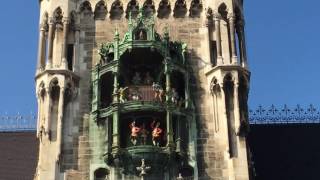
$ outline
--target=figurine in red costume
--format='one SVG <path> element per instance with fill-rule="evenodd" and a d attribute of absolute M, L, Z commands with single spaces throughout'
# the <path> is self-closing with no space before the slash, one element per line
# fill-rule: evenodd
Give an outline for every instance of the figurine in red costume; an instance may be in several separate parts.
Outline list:
<path fill-rule="evenodd" d="M 151 124 L 151 128 L 153 129 L 152 132 L 152 137 L 153 145 L 155 146 L 159 146 L 161 137 L 163 131 L 160 127 L 160 122 L 153 121 Z"/>
<path fill-rule="evenodd" d="M 140 132 L 141 128 L 140 128 L 137 126 L 136 125 L 134 120 L 130 125 L 131 131 L 131 143 L 132 141 L 133 145 L 136 145 L 139 132 Z"/>

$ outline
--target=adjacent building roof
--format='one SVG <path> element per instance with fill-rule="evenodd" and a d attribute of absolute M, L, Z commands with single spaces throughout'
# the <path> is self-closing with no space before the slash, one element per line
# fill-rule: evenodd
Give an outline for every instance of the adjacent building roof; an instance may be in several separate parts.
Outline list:
<path fill-rule="evenodd" d="M 28 132 L 0 132 L 0 180 L 32 180 L 36 169 L 37 160 L 39 143 L 36 138 L 36 134 L 33 130 Z"/>

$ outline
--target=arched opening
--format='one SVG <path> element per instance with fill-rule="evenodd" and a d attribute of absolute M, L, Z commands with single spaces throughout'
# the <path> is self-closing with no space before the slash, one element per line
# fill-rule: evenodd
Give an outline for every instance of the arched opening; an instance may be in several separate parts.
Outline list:
<path fill-rule="evenodd" d="M 130 0 L 127 6 L 126 11 L 126 18 L 129 18 L 131 12 L 131 18 L 135 19 L 139 13 L 139 5 L 137 1 L 135 0 Z"/>
<path fill-rule="evenodd" d="M 248 103 L 247 105 L 248 100 L 248 96 L 249 90 L 248 85 L 248 81 L 244 76 L 240 76 L 238 91 L 239 104 L 240 118 L 240 124 L 239 131 L 238 131 L 240 136 L 245 136 L 249 130 L 249 122 L 248 107 Z"/>
<path fill-rule="evenodd" d="M 120 136 L 121 147 L 124 148 L 136 146 L 153 145 L 151 146 L 163 147 L 167 144 L 166 135 L 166 112 L 144 111 L 142 112 L 135 112 L 123 114 L 121 115 L 120 128 L 122 130 Z M 158 138 L 154 140 L 153 135 L 154 129 L 156 128 L 157 124 L 161 131 Z M 134 129 L 138 132 L 139 133 L 134 133 Z"/>
<path fill-rule="evenodd" d="M 150 17 L 151 16 L 155 13 L 155 9 L 154 2 L 151 0 L 146 0 L 144 4 L 143 5 L 143 12 L 146 17 Z"/>
<path fill-rule="evenodd" d="M 231 55 L 231 46 L 229 26 L 228 19 L 228 13 L 226 4 L 222 3 L 219 7 L 218 9 L 218 13 L 219 13 L 221 17 L 220 24 L 220 38 L 221 44 L 222 45 L 217 44 L 221 47 L 221 55 L 224 56 L 225 60 L 224 61 L 225 64 L 230 64 L 231 62 L 230 53 Z M 220 43 L 220 42 L 216 42 L 219 43 Z"/>
<path fill-rule="evenodd" d="M 219 6 L 218 11 L 219 15 L 220 14 L 224 21 L 227 21 L 228 11 L 227 12 L 227 7 L 225 3 L 223 3 Z"/>
<path fill-rule="evenodd" d="M 46 115 L 45 111 L 46 107 L 45 109 L 46 92 L 45 86 L 43 82 L 41 82 L 38 89 L 39 89 L 38 96 L 38 121 L 37 123 L 38 133 L 44 129 L 45 117 L 45 113 Z"/>
<path fill-rule="evenodd" d="M 92 14 L 92 10 L 91 3 L 88 1 L 84 1 L 80 6 L 80 10 L 81 18 L 84 19 L 82 18 L 86 19 L 86 17 L 90 17 Z"/>
<path fill-rule="evenodd" d="M 147 31 L 144 29 L 140 28 L 136 30 L 134 34 L 134 40 L 147 40 L 148 36 L 147 38 Z"/>
<path fill-rule="evenodd" d="M 159 4 L 158 11 L 158 18 L 168 18 L 171 12 L 171 6 L 169 1 L 167 0 L 161 0 Z"/>
<path fill-rule="evenodd" d="M 50 119 L 50 132 L 49 137 L 52 141 L 56 141 L 57 137 L 57 122 L 59 117 L 58 116 L 59 103 L 60 93 L 60 87 L 57 79 L 54 79 L 50 84 L 50 96 L 51 100 L 50 113 L 51 118 Z"/>
<path fill-rule="evenodd" d="M 61 64 L 61 58 L 60 58 L 62 55 L 62 46 L 57 46 L 58 44 L 62 44 L 64 40 L 63 37 L 63 23 L 62 21 L 63 17 L 63 13 L 61 8 L 59 7 L 54 11 L 53 16 L 55 25 L 54 23 L 53 41 L 53 45 L 54 44 L 52 48 L 53 52 L 53 66 L 56 67 L 60 66 Z"/>
<path fill-rule="evenodd" d="M 201 0 L 192 0 L 191 2 L 191 6 L 189 11 L 190 17 L 197 18 L 199 18 L 203 8 Z"/>
<path fill-rule="evenodd" d="M 221 98 L 221 88 L 216 78 L 213 78 L 213 79 L 210 86 L 211 94 L 213 97 L 213 118 L 215 130 L 215 132 L 218 132 L 220 128 L 220 121 L 219 115 L 220 115 L 219 111 L 220 103 L 222 99 Z"/>
<path fill-rule="evenodd" d="M 112 103 L 113 99 L 114 82 L 114 74 L 113 76 L 112 72 L 109 72 L 100 77 L 100 88 L 101 86 L 100 93 L 100 104 L 101 108 L 105 108 L 109 106 Z"/>
<path fill-rule="evenodd" d="M 165 90 L 164 75 L 162 72 L 163 68 L 163 56 L 155 50 L 152 50 L 148 48 L 137 48 L 127 51 L 121 56 L 120 60 L 121 64 L 120 67 L 121 71 L 120 76 L 120 88 L 128 88 L 128 93 L 126 99 L 129 100 L 154 101 L 155 99 L 154 91 L 153 86 L 154 83 L 158 85 L 163 90 Z"/>
<path fill-rule="evenodd" d="M 237 149 L 236 142 L 237 144 L 236 134 L 235 123 L 234 106 L 234 98 L 238 98 L 236 97 L 234 97 L 234 83 L 232 79 L 232 75 L 231 74 L 227 74 L 224 79 L 224 87 L 223 87 L 225 95 L 225 100 L 226 110 L 227 120 L 228 134 L 229 148 L 229 152 L 230 158 L 235 157 L 237 157 Z"/>
<path fill-rule="evenodd" d="M 170 75 L 171 79 L 171 90 L 172 92 L 171 97 L 172 97 L 171 101 L 180 107 L 184 107 L 185 103 L 185 97 L 186 97 L 188 92 L 186 92 L 185 84 L 186 86 L 185 78 L 184 74 L 182 72 L 174 70 Z"/>
<path fill-rule="evenodd" d="M 95 20 L 104 20 L 106 16 L 107 12 L 107 8 L 104 0 L 100 0 L 96 5 L 95 7 L 94 16 Z"/>
<path fill-rule="evenodd" d="M 178 18 L 182 18 L 185 17 L 186 13 L 187 13 L 187 9 L 186 2 L 185 0 L 177 0 L 175 4 L 174 11 L 174 17 Z"/>
<path fill-rule="evenodd" d="M 106 180 L 108 179 L 108 175 L 109 173 L 107 169 L 105 168 L 100 168 L 96 170 L 95 169 L 94 176 L 94 180 Z"/>
<path fill-rule="evenodd" d="M 122 2 L 120 0 L 116 0 L 112 3 L 110 13 L 110 18 L 116 20 L 117 20 L 121 19 L 123 12 L 124 12 Z"/>

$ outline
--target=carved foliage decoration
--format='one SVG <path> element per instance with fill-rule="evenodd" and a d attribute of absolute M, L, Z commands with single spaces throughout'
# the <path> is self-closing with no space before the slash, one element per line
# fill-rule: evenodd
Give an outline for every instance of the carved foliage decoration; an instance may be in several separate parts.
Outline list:
<path fill-rule="evenodd" d="M 130 0 L 127 6 L 126 13 L 126 18 L 130 18 L 129 17 L 131 14 L 131 18 L 136 18 L 139 12 L 139 5 L 137 1 L 138 0 Z"/>
<path fill-rule="evenodd" d="M 171 6 L 169 1 L 167 0 L 161 0 L 159 4 L 158 13 L 158 17 L 161 18 L 168 18 L 171 12 Z"/>
<path fill-rule="evenodd" d="M 106 16 L 107 12 L 107 9 L 106 4 L 104 0 L 100 0 L 102 1 L 99 1 L 96 5 L 94 13 L 94 18 L 97 20 L 104 20 Z"/>
<path fill-rule="evenodd" d="M 203 6 L 201 0 L 192 0 L 190 10 L 189 8 L 190 16 L 191 17 L 200 17 L 201 12 L 203 8 Z"/>
<path fill-rule="evenodd" d="M 186 2 L 185 0 L 177 0 L 175 4 L 174 11 L 174 17 L 178 18 L 182 18 L 185 17 L 186 13 L 187 13 L 187 9 Z"/>
<path fill-rule="evenodd" d="M 123 5 L 121 1 L 119 0 L 115 0 L 112 4 L 110 12 L 110 18 L 113 19 L 121 19 L 122 15 L 124 11 L 123 9 Z"/>

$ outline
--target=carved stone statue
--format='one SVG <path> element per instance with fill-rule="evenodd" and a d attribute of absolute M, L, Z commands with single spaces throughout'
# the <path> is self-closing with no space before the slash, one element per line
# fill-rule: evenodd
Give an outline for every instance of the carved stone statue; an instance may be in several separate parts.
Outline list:
<path fill-rule="evenodd" d="M 155 94 L 154 95 L 155 100 L 158 101 L 162 102 L 163 101 L 164 91 L 162 87 L 158 84 L 154 82 L 153 81 L 152 87 Z"/>
<path fill-rule="evenodd" d="M 129 88 L 127 87 L 122 88 L 124 87 L 120 87 L 118 91 L 119 97 L 119 98 L 120 103 L 125 103 L 123 102 L 127 101 L 127 95 L 126 90 Z"/>
<path fill-rule="evenodd" d="M 138 136 L 141 129 L 140 127 L 139 129 L 138 125 L 137 127 L 134 120 L 130 125 L 131 131 L 131 141 L 133 145 L 136 145 Z"/>
<path fill-rule="evenodd" d="M 151 124 L 151 128 L 153 129 L 152 132 L 152 138 L 153 144 L 154 146 L 158 146 L 160 145 L 160 141 L 162 134 L 163 130 L 160 127 L 160 122 L 153 121 Z"/>

